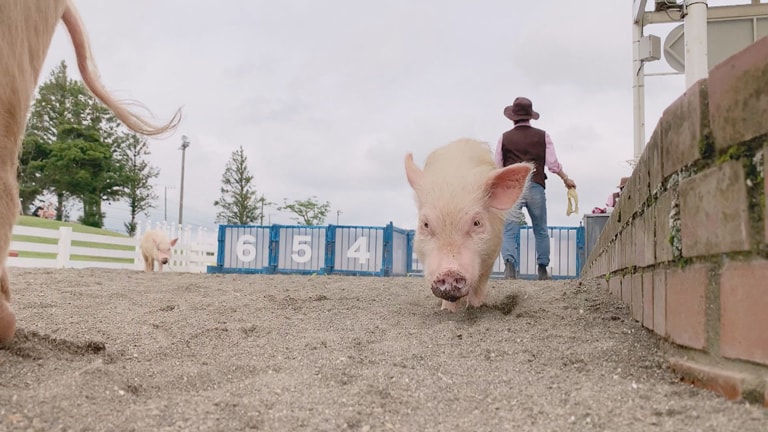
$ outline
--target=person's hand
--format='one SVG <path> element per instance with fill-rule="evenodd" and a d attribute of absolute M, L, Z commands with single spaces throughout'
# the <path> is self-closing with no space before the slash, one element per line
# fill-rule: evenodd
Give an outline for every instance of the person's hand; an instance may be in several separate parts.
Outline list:
<path fill-rule="evenodd" d="M 576 184 L 575 183 L 572 179 L 568 178 L 567 177 L 564 181 L 566 188 L 571 189 L 576 188 Z"/>

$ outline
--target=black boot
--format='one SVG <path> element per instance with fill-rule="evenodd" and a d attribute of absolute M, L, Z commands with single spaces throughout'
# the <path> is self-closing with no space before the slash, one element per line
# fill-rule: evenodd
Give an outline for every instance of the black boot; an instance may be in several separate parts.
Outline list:
<path fill-rule="evenodd" d="M 507 279 L 516 279 L 516 270 L 513 263 L 509 261 L 505 261 L 505 265 L 504 278 Z"/>
<path fill-rule="evenodd" d="M 546 280 L 550 279 L 550 278 L 547 272 L 547 267 L 544 265 L 538 265 L 538 280 Z"/>

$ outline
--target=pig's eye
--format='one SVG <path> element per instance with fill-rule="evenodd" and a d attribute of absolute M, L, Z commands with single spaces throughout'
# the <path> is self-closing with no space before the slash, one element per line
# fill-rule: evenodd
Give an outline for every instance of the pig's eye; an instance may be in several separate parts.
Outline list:
<path fill-rule="evenodd" d="M 429 223 L 425 221 L 425 222 L 422 223 L 422 228 L 426 230 L 430 229 L 429 228 Z"/>
<path fill-rule="evenodd" d="M 473 226 L 476 227 L 480 227 L 482 226 L 482 222 L 478 219 L 475 219 L 473 222 Z"/>

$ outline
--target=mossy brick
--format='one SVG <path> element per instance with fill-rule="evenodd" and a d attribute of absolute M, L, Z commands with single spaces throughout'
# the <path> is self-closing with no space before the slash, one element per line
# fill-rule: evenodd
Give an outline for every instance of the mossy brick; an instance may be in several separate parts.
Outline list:
<path fill-rule="evenodd" d="M 632 284 L 631 291 L 631 314 L 633 319 L 641 323 L 643 319 L 643 282 L 642 273 L 635 273 L 631 275 Z"/>
<path fill-rule="evenodd" d="M 634 239 L 632 247 L 634 254 L 634 266 L 639 267 L 643 267 L 647 265 L 645 262 L 645 243 L 646 239 L 645 230 L 645 214 L 633 220 L 632 224 Z"/>
<path fill-rule="evenodd" d="M 756 362 L 768 366 L 768 312 L 768 286 L 766 282 L 768 278 L 768 261 L 761 259 L 755 259 L 747 262 L 727 262 L 721 271 L 720 294 L 720 346 L 721 354 L 725 357 Z"/>
<path fill-rule="evenodd" d="M 672 207 L 672 193 L 668 191 L 661 195 L 656 201 L 654 210 L 655 218 L 654 222 L 655 228 L 655 259 L 656 263 L 669 261 L 673 259 L 673 254 L 671 245 L 669 240 L 671 235 L 670 220 L 670 215 Z"/>
<path fill-rule="evenodd" d="M 663 337 L 667 337 L 666 328 L 666 274 L 667 270 L 663 269 L 656 269 L 653 273 L 653 331 Z"/>
<path fill-rule="evenodd" d="M 654 264 L 655 254 L 655 244 L 653 220 L 654 215 L 652 211 L 647 211 L 633 221 L 634 229 L 634 235 L 635 265 L 639 267 L 645 267 Z"/>
<path fill-rule="evenodd" d="M 647 157 L 649 176 L 649 188 L 651 193 L 655 191 L 660 187 L 665 176 L 663 174 L 663 161 L 661 155 L 661 149 L 662 145 L 661 138 L 660 127 L 657 125 L 653 132 L 644 152 Z"/>
<path fill-rule="evenodd" d="M 615 242 L 614 242 L 612 246 L 613 252 L 613 267 L 612 271 L 616 271 L 621 270 L 625 268 L 624 262 L 623 251 L 625 235 L 624 231 L 619 232 Z"/>
<path fill-rule="evenodd" d="M 653 330 L 654 326 L 654 303 L 653 299 L 654 289 L 654 273 L 651 271 L 647 271 L 642 274 L 642 302 L 643 306 L 642 323 L 646 328 Z"/>
<path fill-rule="evenodd" d="M 768 37 L 764 37 L 714 67 L 709 73 L 709 107 L 713 136 L 716 149 L 723 149 L 768 133 L 768 71 Z"/>
<path fill-rule="evenodd" d="M 634 196 L 635 212 L 640 211 L 648 198 L 650 193 L 650 178 L 648 158 L 646 149 L 638 161 L 632 173 L 632 176 L 635 180 L 633 184 Z"/>
<path fill-rule="evenodd" d="M 749 250 L 750 246 L 750 231 L 746 183 L 744 171 L 740 161 L 728 161 L 680 182 L 680 207 L 682 248 L 683 256 L 691 257 Z"/>
<path fill-rule="evenodd" d="M 700 141 L 704 139 L 706 132 L 709 128 L 709 120 L 707 102 L 707 80 L 700 80 L 693 85 L 664 111 L 659 126 L 661 130 L 661 157 L 663 161 L 662 170 L 663 178 L 667 176 L 684 166 L 697 160 L 700 156 L 699 147 Z"/>
<path fill-rule="evenodd" d="M 677 344 L 691 348 L 703 350 L 706 344 L 706 291 L 708 283 L 709 266 L 704 264 L 695 264 L 680 268 L 668 269 L 666 276 L 666 331 L 671 341 Z"/>
<path fill-rule="evenodd" d="M 673 358 L 669 361 L 671 369 L 680 375 L 683 381 L 691 384 L 697 387 L 706 389 L 721 395 L 730 400 L 741 400 L 745 383 L 751 378 L 746 374 L 729 370 L 719 366 L 704 365 L 688 359 Z"/>
<path fill-rule="evenodd" d="M 636 181 L 634 176 L 630 176 L 620 196 L 618 208 L 619 208 L 621 219 L 621 226 L 625 225 L 627 221 L 631 220 L 636 210 L 637 206 L 636 191 L 635 187 Z"/>
<path fill-rule="evenodd" d="M 627 305 L 631 305 L 632 295 L 632 280 L 633 282 L 632 275 L 629 274 L 622 277 L 621 288 L 621 301 Z"/>
<path fill-rule="evenodd" d="M 622 278 L 617 276 L 613 276 L 615 277 L 610 278 L 608 282 L 608 287 L 610 294 L 620 301 L 621 297 L 622 287 L 621 289 Z"/>
<path fill-rule="evenodd" d="M 614 242 L 606 249 L 608 257 L 608 268 L 610 272 L 614 272 L 618 270 L 618 251 L 617 242 Z"/>
<path fill-rule="evenodd" d="M 634 221 L 626 226 L 623 232 L 622 246 L 624 259 L 623 264 L 623 268 L 631 267 L 636 265 L 635 260 L 635 236 Z"/>
<path fill-rule="evenodd" d="M 600 259 L 600 263 L 601 275 L 605 275 L 605 274 L 609 273 L 609 269 L 608 260 L 609 256 L 607 253 L 603 253 Z"/>
<path fill-rule="evenodd" d="M 597 281 L 598 285 L 603 292 L 609 292 L 608 281 L 604 278 L 598 278 Z"/>

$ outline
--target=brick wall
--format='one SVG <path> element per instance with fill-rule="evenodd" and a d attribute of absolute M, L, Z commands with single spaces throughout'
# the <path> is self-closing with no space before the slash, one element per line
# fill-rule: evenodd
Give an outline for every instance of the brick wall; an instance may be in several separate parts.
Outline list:
<path fill-rule="evenodd" d="M 696 83 L 665 110 L 626 186 L 622 196 L 585 265 L 582 276 L 605 279 L 602 286 L 629 306 L 633 318 L 669 342 L 668 363 L 686 381 L 718 392 L 731 399 L 745 399 L 768 406 L 768 218 L 766 212 L 768 129 L 768 38 L 764 38 L 710 70 L 709 78 Z"/>

